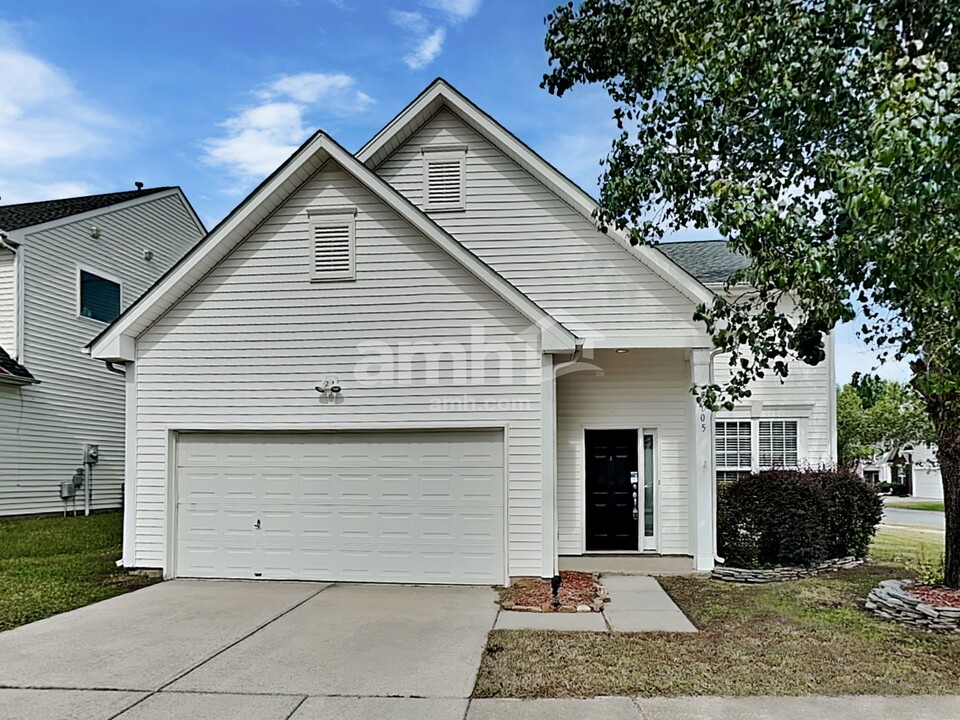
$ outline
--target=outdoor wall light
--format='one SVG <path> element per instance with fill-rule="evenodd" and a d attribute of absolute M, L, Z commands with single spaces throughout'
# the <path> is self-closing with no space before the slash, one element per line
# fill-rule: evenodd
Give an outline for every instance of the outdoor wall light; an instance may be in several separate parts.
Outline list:
<path fill-rule="evenodd" d="M 325 397 L 334 397 L 340 395 L 342 389 L 337 378 L 326 378 L 322 384 L 315 387 L 315 390 L 320 393 Z"/>
<path fill-rule="evenodd" d="M 625 354 L 629 352 L 629 350 L 628 349 L 620 348 L 621 349 L 617 349 L 614 351 L 618 354 Z"/>

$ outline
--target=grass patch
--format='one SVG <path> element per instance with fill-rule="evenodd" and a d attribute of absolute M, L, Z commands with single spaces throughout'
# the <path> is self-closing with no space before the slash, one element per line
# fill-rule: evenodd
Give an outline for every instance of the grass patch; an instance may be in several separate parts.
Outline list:
<path fill-rule="evenodd" d="M 806 580 L 759 586 L 731 584 L 695 577 L 662 577 L 661 584 L 701 631 L 696 634 L 638 634 L 562 633 L 535 631 L 495 631 L 490 635 L 475 689 L 475 697 L 588 697 L 598 695 L 657 695 L 960 694 L 960 638 L 929 634 L 873 619 L 860 609 L 859 602 L 881 579 L 912 577 L 907 562 L 924 554 L 929 558 L 942 547 L 943 532 L 882 528 L 873 547 L 874 560 L 865 566 Z"/>
<path fill-rule="evenodd" d="M 917 500 L 891 501 L 888 500 L 886 505 L 891 508 L 938 512 L 944 512 L 944 501 L 929 501 Z"/>
<path fill-rule="evenodd" d="M 154 583 L 155 579 L 129 575 L 114 563 L 121 553 L 122 515 L 119 511 L 82 517 L 13 518 L 0 520 L 0 631 L 8 629 L 124 593 Z"/>

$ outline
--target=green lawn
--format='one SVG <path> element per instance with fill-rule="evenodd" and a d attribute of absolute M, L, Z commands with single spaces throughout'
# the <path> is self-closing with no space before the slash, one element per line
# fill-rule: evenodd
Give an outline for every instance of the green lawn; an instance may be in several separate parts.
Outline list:
<path fill-rule="evenodd" d="M 900 509 L 906 509 L 936 512 L 944 512 L 944 502 L 932 500 L 927 501 L 921 500 L 914 500 L 906 499 L 904 500 L 888 500 L 886 503 L 888 507 Z"/>
<path fill-rule="evenodd" d="M 128 575 L 114 564 L 121 554 L 122 514 L 117 511 L 87 517 L 49 518 L 17 518 L 0 520 L 0 632 L 11 628 L 152 584 L 155 579 Z"/>
<path fill-rule="evenodd" d="M 701 631 L 696 634 L 621 634 L 494 631 L 490 636 L 475 690 L 476 697 L 567 697 L 603 695 L 668 695 L 960 694 L 960 638 L 914 632 L 901 626 L 873 619 L 860 609 L 859 602 L 881 579 L 910 577 L 909 564 L 923 556 L 930 559 L 942 552 L 942 532 L 881 528 L 874 546 L 874 561 L 864 567 L 801 581 L 760 586 L 729 584 L 698 577 L 662 577 L 661 584 Z"/>

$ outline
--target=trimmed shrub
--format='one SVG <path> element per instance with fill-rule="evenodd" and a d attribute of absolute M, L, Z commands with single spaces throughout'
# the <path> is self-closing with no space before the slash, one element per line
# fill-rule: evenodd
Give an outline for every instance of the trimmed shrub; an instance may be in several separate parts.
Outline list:
<path fill-rule="evenodd" d="M 770 470 L 745 476 L 718 488 L 718 551 L 728 566 L 749 568 L 791 565 L 808 566 L 823 560 L 849 556 L 864 557 L 882 515 L 882 502 L 870 484 L 848 470 Z"/>

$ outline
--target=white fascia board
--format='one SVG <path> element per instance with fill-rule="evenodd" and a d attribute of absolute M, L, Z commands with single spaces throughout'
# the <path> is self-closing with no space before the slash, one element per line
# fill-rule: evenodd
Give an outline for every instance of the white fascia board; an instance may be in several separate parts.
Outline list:
<path fill-rule="evenodd" d="M 190 274 L 204 263 L 235 230 L 247 222 L 264 201 L 272 196 L 300 169 L 304 162 L 322 149 L 324 136 L 318 132 L 309 140 L 280 168 L 249 196 L 241 204 L 233 213 L 205 237 L 170 270 L 94 340 L 87 345 L 93 358 L 110 359 L 105 356 L 107 348 L 112 348 L 121 335 L 133 341 L 139 334 L 137 323 L 160 299 L 173 292 L 184 282 L 189 282 Z"/>
<path fill-rule="evenodd" d="M 589 221 L 595 223 L 594 213 L 598 208 L 596 201 L 587 193 L 443 80 L 438 79 L 357 153 L 357 158 L 364 164 L 373 157 L 406 125 L 439 99 L 445 105 L 492 142 L 509 157 L 529 172 L 545 186 Z M 712 302 L 714 296 L 712 291 L 657 249 L 644 245 L 633 246 L 624 234 L 609 227 L 606 236 L 662 278 L 682 295 L 695 304 Z"/>
<path fill-rule="evenodd" d="M 679 348 L 690 349 L 713 348 L 713 343 L 709 335 L 705 331 L 701 333 L 680 333 L 666 334 L 656 333 L 619 336 L 599 336 L 595 339 L 588 336 L 584 340 L 584 347 L 596 350 L 619 349 L 674 349 Z"/>

